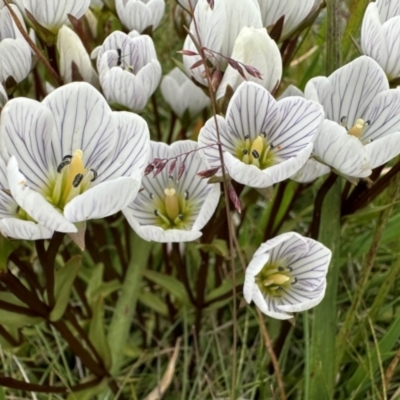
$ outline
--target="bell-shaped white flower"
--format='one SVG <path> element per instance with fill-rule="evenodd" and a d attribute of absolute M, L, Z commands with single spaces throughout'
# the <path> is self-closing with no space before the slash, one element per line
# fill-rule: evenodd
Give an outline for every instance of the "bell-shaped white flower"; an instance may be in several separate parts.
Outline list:
<path fill-rule="evenodd" d="M 163 77 L 160 88 L 164 98 L 176 115 L 181 118 L 187 111 L 191 117 L 195 116 L 206 107 L 210 104 L 210 100 L 199 87 L 198 87 L 178 68 L 176 67 Z"/>
<path fill-rule="evenodd" d="M 279 49 L 275 41 L 270 38 L 265 28 L 259 29 L 244 27 L 235 41 L 231 58 L 235 61 L 241 63 L 240 67 L 245 75 L 247 81 L 252 81 L 257 83 L 264 87 L 271 92 L 278 86 L 282 76 L 282 61 Z M 229 64 L 217 92 L 217 99 L 223 97 L 225 93 L 228 84 L 235 90 L 244 80 L 238 71 Z M 262 78 L 258 78 L 247 71 L 243 65 L 256 69 L 262 76 Z"/>
<path fill-rule="evenodd" d="M 97 66 L 101 85 L 105 96 L 109 102 L 119 104 L 135 111 L 140 111 L 145 107 L 150 96 L 154 93 L 161 79 L 161 66 L 158 60 L 152 39 L 146 35 L 137 36 L 132 38 L 122 32 L 116 31 L 107 37 L 100 49 L 97 50 Z"/>
<path fill-rule="evenodd" d="M 326 276 L 332 254 L 330 250 L 320 243 L 312 239 L 304 237 L 294 232 L 288 232 L 280 235 L 264 243 L 258 248 L 246 270 L 243 291 L 244 297 L 248 304 L 254 302 L 261 312 L 273 318 L 284 320 L 294 317 L 291 313 L 307 310 L 319 304 L 324 297 L 326 286 Z"/>
<path fill-rule="evenodd" d="M 383 69 L 371 58 L 362 56 L 334 72 L 328 77 L 317 77 L 310 80 L 305 89 L 305 96 L 320 103 L 324 109 L 327 119 L 334 123 L 325 123 L 315 138 L 314 154 L 317 159 L 332 167 L 340 173 L 355 178 L 367 177 L 373 169 L 385 163 L 400 153 L 400 89 L 389 89 L 389 85 Z"/>
<path fill-rule="evenodd" d="M 212 9 L 207 0 L 199 0 L 195 9 L 194 16 L 198 29 L 196 29 L 194 22 L 191 23 L 190 30 L 194 37 L 200 36 L 201 45 L 206 48 L 207 56 L 210 62 L 221 70 L 225 70 L 228 64 L 227 58 L 231 56 L 234 47 L 235 41 L 243 27 L 262 28 L 261 14 L 257 0 L 221 0 L 215 1 Z M 193 69 L 190 67 L 197 61 L 196 57 L 184 55 L 183 57 L 185 66 L 189 75 L 191 74 L 197 81 L 200 76 L 201 78 L 204 67 L 200 67 Z M 185 41 L 184 46 L 184 50 L 197 51 L 191 38 L 188 36 Z"/>
<path fill-rule="evenodd" d="M 7 169 L 5 161 L 0 156 L 0 233 L 5 236 L 16 239 L 34 240 L 51 238 L 53 234 L 51 230 L 41 225 L 34 222 L 27 213 L 22 210 L 12 197 L 8 186 L 7 175 Z"/>
<path fill-rule="evenodd" d="M 150 27 L 153 32 L 159 25 L 165 12 L 165 0 L 116 0 L 115 3 L 118 16 L 124 26 L 130 30 L 138 30 L 140 33 Z"/>
<path fill-rule="evenodd" d="M 133 229 L 139 236 L 148 241 L 165 242 L 182 242 L 195 240 L 202 235 L 201 230 L 211 217 L 217 207 L 220 196 L 220 184 L 208 184 L 206 180 L 200 178 L 196 174 L 206 169 L 206 165 L 199 154 L 197 143 L 192 141 L 178 141 L 169 146 L 163 143 L 151 142 L 151 150 L 150 161 L 155 159 L 170 160 L 163 170 L 155 177 L 151 174 L 144 177 L 142 181 L 143 189 L 138 195 L 132 204 L 123 211 Z M 174 158 L 178 158 L 173 172 L 169 170 Z M 184 165 L 184 171 L 179 180 L 181 166 Z"/>
<path fill-rule="evenodd" d="M 92 86 L 87 83 L 77 82 L 62 86 L 51 93 L 41 103 L 27 98 L 17 98 L 9 101 L 3 109 L 0 124 L 0 150 L 7 164 L 7 179 L 11 194 L 22 210 L 33 220 L 55 231 L 75 233 L 77 229 L 74 224 L 95 218 L 100 218 L 116 213 L 133 201 L 140 186 L 142 172 L 148 160 L 149 134 L 146 122 L 140 117 L 132 113 L 120 112 L 112 112 L 102 95 Z"/>
<path fill-rule="evenodd" d="M 61 27 L 68 22 L 68 13 L 77 19 L 82 17 L 90 6 L 91 0 L 13 0 L 24 14 L 25 13 L 29 20 L 31 15 L 35 22 L 49 31 L 56 34 Z"/>
<path fill-rule="evenodd" d="M 369 4 L 365 12 L 362 24 L 361 37 L 361 47 L 364 54 L 369 56 L 378 62 L 390 79 L 400 77 L 400 2 L 387 0 L 379 0 Z"/>
<path fill-rule="evenodd" d="M 0 83 L 6 81 L 10 76 L 18 83 L 27 77 L 31 69 L 32 55 L 30 47 L 23 37 L 16 25 L 8 9 L 5 7 L 0 10 Z M 22 15 L 21 14 L 15 5 L 10 5 L 20 21 L 23 27 L 25 28 Z"/>
<path fill-rule="evenodd" d="M 275 24 L 280 18 L 284 17 L 283 27 L 281 35 L 281 39 L 288 37 L 303 21 L 311 11 L 316 0 L 258 0 L 260 7 L 264 27 L 269 27 Z"/>
<path fill-rule="evenodd" d="M 244 82 L 239 87 L 230 100 L 225 118 L 217 115 L 217 120 L 226 169 L 232 179 L 249 186 L 258 188 L 267 187 L 284 180 L 296 173 L 307 162 L 313 147 L 312 139 L 320 126 L 324 117 L 322 107 L 318 104 L 300 97 L 291 97 L 283 99 L 277 102 L 266 89 L 253 82 Z M 219 153 L 217 146 L 217 129 L 214 118 L 210 118 L 200 132 L 199 139 L 199 146 L 204 147 L 203 154 L 210 168 L 215 168 L 221 165 Z"/>
<path fill-rule="evenodd" d="M 59 31 L 57 39 L 57 47 L 60 57 L 59 64 L 60 74 L 65 84 L 75 81 L 85 81 L 91 84 L 97 88 L 99 83 L 97 74 L 92 65 L 90 57 L 78 35 L 71 29 L 64 25 Z"/>

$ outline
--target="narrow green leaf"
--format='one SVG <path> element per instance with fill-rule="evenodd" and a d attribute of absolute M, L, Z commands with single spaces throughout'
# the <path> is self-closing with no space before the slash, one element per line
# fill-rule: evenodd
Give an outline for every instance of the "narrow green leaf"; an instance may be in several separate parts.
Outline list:
<path fill-rule="evenodd" d="M 124 362 L 124 351 L 129 335 L 132 319 L 140 292 L 141 281 L 141 277 L 146 266 L 152 245 L 151 243 L 141 239 L 133 233 L 130 245 L 132 249 L 132 256 L 130 260 L 122 287 L 119 299 L 118 299 L 110 326 L 107 338 L 112 356 L 112 364 L 111 375 L 117 376 Z"/>
<path fill-rule="evenodd" d="M 164 316 L 168 316 L 168 308 L 165 302 L 165 301 L 155 294 L 151 292 L 142 290 L 140 294 L 139 301 L 140 302 L 151 309 L 155 311 L 159 314 Z"/>
<path fill-rule="evenodd" d="M 78 392 L 70 393 L 66 399 L 67 400 L 91 400 L 95 399 L 97 395 L 101 393 L 106 389 L 107 385 L 107 380 L 105 377 L 99 384 L 95 386 Z"/>
<path fill-rule="evenodd" d="M 93 307 L 93 314 L 92 318 L 90 322 L 89 331 L 89 338 L 95 347 L 97 351 L 100 355 L 107 370 L 111 368 L 111 354 L 105 331 L 104 314 L 104 305 L 103 298 L 99 296 Z"/>
<path fill-rule="evenodd" d="M 59 320 L 63 315 L 67 307 L 69 300 L 72 288 L 73 283 L 79 271 L 81 264 L 81 256 L 74 256 L 65 264 L 63 268 L 55 272 L 55 287 L 54 291 L 55 295 L 55 304 L 53 309 L 50 314 L 50 320 L 55 321 Z"/>
<path fill-rule="evenodd" d="M 18 246 L 16 241 L 11 241 L 5 237 L 0 234 L 0 272 L 2 271 L 6 271 L 7 269 L 8 258 L 10 254 L 14 251 L 14 249 Z"/>

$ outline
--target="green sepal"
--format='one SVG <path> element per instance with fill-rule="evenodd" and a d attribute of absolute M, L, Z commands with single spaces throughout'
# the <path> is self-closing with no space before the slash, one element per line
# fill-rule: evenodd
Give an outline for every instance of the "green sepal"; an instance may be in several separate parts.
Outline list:
<path fill-rule="evenodd" d="M 89 328 L 89 338 L 92 343 L 101 357 L 103 361 L 105 367 L 108 371 L 111 367 L 112 361 L 110 349 L 107 339 L 104 327 L 105 327 L 104 316 L 104 304 L 103 297 L 99 296 L 97 300 L 94 304 L 92 309 L 93 313 Z"/>
<path fill-rule="evenodd" d="M 81 264 L 81 256 L 74 256 L 65 264 L 63 268 L 55 272 L 55 286 L 54 290 L 55 298 L 55 304 L 53 309 L 50 314 L 50 321 L 58 321 L 63 315 L 67 307 L 71 292 L 73 283 L 79 271 Z"/>
<path fill-rule="evenodd" d="M 17 242 L 15 241 L 11 241 L 5 237 L 0 234 L 0 273 L 7 270 L 8 257 L 14 250 L 17 246 Z"/>
<path fill-rule="evenodd" d="M 67 400 L 91 400 L 95 398 L 99 394 L 103 392 L 107 387 L 107 380 L 105 377 L 104 379 L 100 381 L 100 383 L 93 387 L 77 392 L 70 393 L 66 399 Z"/>

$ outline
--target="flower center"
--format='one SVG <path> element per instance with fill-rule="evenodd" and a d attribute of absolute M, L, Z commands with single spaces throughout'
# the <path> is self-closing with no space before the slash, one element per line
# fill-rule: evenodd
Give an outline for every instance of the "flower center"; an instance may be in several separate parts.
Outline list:
<path fill-rule="evenodd" d="M 192 202 L 189 201 L 189 194 L 187 190 L 182 194 L 178 193 L 174 187 L 168 187 L 164 189 L 164 196 L 161 198 L 155 199 L 153 194 L 150 192 L 150 198 L 153 199 L 154 213 L 157 218 L 158 225 L 164 229 L 186 229 L 188 226 L 188 218 L 191 214 L 192 210 Z"/>
<path fill-rule="evenodd" d="M 267 142 L 265 133 L 256 137 L 252 142 L 249 137 L 250 136 L 246 136 L 244 140 L 238 143 L 236 147 L 236 157 L 240 160 L 246 164 L 253 165 L 261 169 L 264 169 L 273 165 L 276 164 L 277 158 L 272 145 Z"/>
<path fill-rule="evenodd" d="M 283 293 L 283 289 L 286 289 L 297 282 L 297 278 L 292 277 L 292 267 L 284 267 L 282 262 L 270 262 L 265 264 L 263 268 L 255 278 L 256 282 L 260 289 L 263 294 L 275 297 L 281 297 Z"/>
<path fill-rule="evenodd" d="M 84 164 L 83 159 L 83 151 L 77 148 L 73 154 L 64 156 L 62 161 L 57 168 L 57 173 L 55 177 L 51 182 L 45 196 L 48 201 L 61 210 L 63 210 L 66 204 L 74 198 L 89 188 L 91 184 L 97 177 L 97 172 L 92 169 L 87 169 Z"/>
<path fill-rule="evenodd" d="M 370 120 L 364 121 L 364 120 L 360 118 L 356 120 L 355 124 L 350 128 L 346 127 L 347 117 L 343 115 L 340 122 L 342 126 L 346 128 L 348 134 L 356 137 L 360 139 L 363 134 L 367 128 L 371 125 L 371 121 Z"/>

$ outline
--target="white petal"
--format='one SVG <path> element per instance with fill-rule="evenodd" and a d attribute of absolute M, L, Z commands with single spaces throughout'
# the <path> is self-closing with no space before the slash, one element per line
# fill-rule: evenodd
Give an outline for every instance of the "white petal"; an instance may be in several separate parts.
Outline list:
<path fill-rule="evenodd" d="M 213 184 L 211 189 L 204 200 L 204 202 L 201 207 L 200 211 L 193 225 L 193 230 L 201 230 L 206 224 L 210 219 L 214 213 L 218 205 L 220 198 L 221 192 L 219 184 Z"/>
<path fill-rule="evenodd" d="M 384 164 L 400 154 L 400 132 L 396 132 L 374 141 L 370 143 L 365 146 L 366 150 L 369 155 L 371 168 L 373 169 Z"/>
<path fill-rule="evenodd" d="M 280 310 L 287 312 L 299 312 L 307 310 L 319 304 L 322 300 L 325 294 L 326 286 L 326 280 L 324 279 L 318 288 L 315 289 L 311 292 L 309 292 L 300 288 L 291 287 L 290 290 L 285 291 L 283 296 L 282 301 L 290 304 L 284 304 L 277 307 Z"/>
<path fill-rule="evenodd" d="M 14 218 L 4 218 L 0 220 L 0 230 L 1 234 L 7 237 L 15 239 L 33 240 L 46 239 L 50 239 L 53 235 L 53 231 L 47 228 L 42 225 L 29 221 L 25 221 L 20 219 Z"/>
<path fill-rule="evenodd" d="M 270 258 L 268 253 L 264 253 L 257 256 L 253 256 L 252 260 L 247 267 L 245 273 L 245 278 L 243 288 L 243 294 L 245 299 L 247 303 L 251 303 L 254 290 L 254 288 L 256 285 L 255 280 L 255 276 L 259 273 Z"/>
<path fill-rule="evenodd" d="M 365 12 L 361 29 L 361 45 L 363 53 L 377 61 L 384 69 L 385 67 L 388 56 L 387 46 L 382 27 L 376 3 L 372 2 L 368 6 Z"/>
<path fill-rule="evenodd" d="M 291 243 L 296 242 L 296 247 L 298 251 L 303 253 L 307 251 L 308 247 L 307 243 L 307 239 L 300 235 L 294 232 L 288 232 L 279 235 L 261 244 L 257 250 L 254 255 L 255 256 L 269 252 L 275 248 L 278 248 L 282 250 L 286 253 L 285 251 Z M 278 252 L 277 255 L 279 256 L 281 253 Z"/>
<path fill-rule="evenodd" d="M 297 173 L 289 178 L 300 183 L 306 183 L 311 182 L 315 180 L 319 177 L 324 175 L 330 172 L 330 168 L 327 166 L 318 162 L 315 159 L 311 158 L 306 163 Z"/>
<path fill-rule="evenodd" d="M 324 113 L 322 107 L 318 104 L 311 101 L 308 101 L 301 97 L 288 97 L 278 102 L 280 119 L 273 129 L 267 135 L 267 140 L 275 149 L 276 155 L 280 158 L 286 160 L 297 155 L 302 150 L 307 147 L 320 127 L 324 117 Z"/>
<path fill-rule="evenodd" d="M 73 154 L 75 150 L 79 149 L 83 150 L 85 166 L 98 170 L 103 162 L 108 156 L 116 141 L 116 126 L 112 116 L 111 110 L 103 97 L 92 85 L 82 82 L 75 82 L 61 87 L 52 92 L 43 100 L 42 104 L 49 108 L 53 114 L 55 122 L 55 130 L 53 131 L 52 146 L 56 161 L 54 165 L 56 167 L 60 163 L 64 156 Z"/>
<path fill-rule="evenodd" d="M 280 305 L 282 300 L 279 298 L 277 298 L 266 296 L 265 298 L 256 284 L 253 289 L 253 300 L 260 310 L 264 314 L 277 319 L 283 320 L 287 319 L 292 318 L 292 315 L 287 313 L 280 309 Z"/>
<path fill-rule="evenodd" d="M 295 96 L 304 97 L 304 93 L 294 85 L 289 85 L 279 97 L 278 100 L 285 99 L 283 98 Z"/>
<path fill-rule="evenodd" d="M 387 21 L 388 19 L 398 15 L 400 15 L 400 3 L 396 1 L 388 0 L 377 0 L 376 5 L 379 10 L 380 16 L 382 22 Z"/>
<path fill-rule="evenodd" d="M 11 157 L 7 166 L 7 175 L 11 193 L 15 200 L 23 210 L 27 212 L 34 220 L 52 230 L 63 232 L 76 232 L 77 230 L 74 225 L 64 218 L 64 216 L 59 212 L 40 195 L 40 194 L 26 186 L 26 178 L 19 172 L 16 157 Z"/>
<path fill-rule="evenodd" d="M 143 171 L 148 162 L 150 147 L 150 141 L 148 125 L 144 119 L 136 114 L 125 112 L 112 113 L 119 131 L 116 140 L 115 148 L 109 150 L 110 152 L 108 159 L 104 162 L 97 171 L 98 176 L 96 183 L 102 182 L 106 180 L 110 180 L 122 176 L 130 176 L 134 170 L 139 170 Z"/>
<path fill-rule="evenodd" d="M 353 177 L 366 177 L 370 175 L 372 171 L 369 162 L 369 155 L 359 139 L 348 134 L 344 128 L 329 120 L 325 120 L 320 131 L 316 136 L 314 144 L 314 153 L 317 158 L 341 173 Z"/>
<path fill-rule="evenodd" d="M 383 25 L 383 34 L 385 38 L 388 56 L 386 60 L 386 63 L 382 66 L 390 79 L 394 79 L 400 75 L 400 67 L 398 61 L 400 54 L 400 48 L 399 50 L 400 42 L 400 16 L 392 18 Z"/>
<path fill-rule="evenodd" d="M 3 109 L 0 126 L 2 149 L 2 155 L 7 162 L 10 155 L 14 155 L 22 172 L 32 188 L 39 190 L 46 188 L 50 167 L 56 163 L 51 150 L 51 134 L 54 125 L 52 116 L 48 109 L 36 101 L 24 98 L 18 98 L 9 101 Z"/>
<path fill-rule="evenodd" d="M 141 177 L 141 173 L 139 172 L 130 177 L 122 177 L 109 181 L 103 182 L 91 188 L 82 194 L 71 200 L 65 207 L 64 214 L 67 219 L 72 222 L 78 222 L 98 218 L 102 218 L 114 214 L 126 207 L 134 200 L 140 187 Z"/>
<path fill-rule="evenodd" d="M 31 52 L 30 48 L 24 39 L 5 39 L 0 42 L 0 80 L 1 82 L 5 81 L 8 77 L 12 76 L 17 83 L 18 83 L 27 77 L 31 69 Z"/>
<path fill-rule="evenodd" d="M 252 81 L 257 83 L 264 87 L 270 92 L 279 85 L 282 75 L 282 61 L 279 49 L 275 42 L 269 36 L 264 28 L 258 29 L 244 27 L 241 31 L 235 42 L 231 58 L 238 62 L 256 69 L 262 74 L 262 80 L 250 74 L 242 66 L 242 69 L 247 81 Z M 244 79 L 235 68 L 229 65 L 226 70 L 222 81 L 218 89 L 216 96 L 218 99 L 224 96 L 228 84 L 235 90 Z"/>
<path fill-rule="evenodd" d="M 347 118 L 347 124 L 348 128 L 352 127 L 358 118 L 363 115 L 368 107 L 380 92 L 389 88 L 388 82 L 385 74 L 381 67 L 373 60 L 366 56 L 362 56 L 337 70 L 327 78 L 314 78 L 309 81 L 305 89 L 305 98 L 314 99 L 317 94 L 319 104 L 323 105 L 327 119 L 340 123 L 343 116 Z"/>
<path fill-rule="evenodd" d="M 146 5 L 146 4 L 140 1 L 136 1 L 116 0 L 116 7 L 118 16 L 123 24 L 130 30 L 136 30 L 140 32 L 144 31 L 148 27 L 152 24 L 151 18 L 151 14 L 150 10 Z"/>
<path fill-rule="evenodd" d="M 185 70 L 188 75 L 193 77 L 196 81 L 205 86 L 207 86 L 207 80 L 204 75 L 205 71 L 204 65 L 202 64 L 196 68 L 192 68 L 192 66 L 201 60 L 200 55 L 196 55 L 192 56 L 183 55 L 183 62 Z M 183 50 L 188 50 L 197 53 L 197 50 L 190 36 L 188 35 L 185 40 L 183 47 Z"/>

